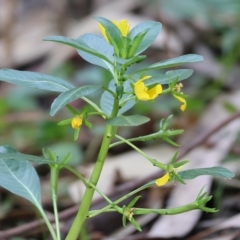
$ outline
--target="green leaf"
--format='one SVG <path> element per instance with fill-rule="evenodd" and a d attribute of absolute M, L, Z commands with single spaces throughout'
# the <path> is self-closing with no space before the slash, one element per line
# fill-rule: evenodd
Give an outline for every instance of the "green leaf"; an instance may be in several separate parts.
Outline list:
<path fill-rule="evenodd" d="M 132 39 L 133 40 L 139 33 L 144 32 L 148 29 L 150 29 L 146 34 L 140 44 L 135 53 L 136 56 L 145 50 L 152 44 L 159 34 L 162 26 L 162 24 L 158 22 L 151 21 L 147 21 L 137 25 L 129 32 L 128 37 Z"/>
<path fill-rule="evenodd" d="M 140 33 L 135 36 L 129 48 L 128 53 L 128 57 L 130 57 L 134 56 L 134 55 L 141 43 L 143 39 L 147 33 L 150 29 L 149 29 L 145 30 L 146 31 Z"/>
<path fill-rule="evenodd" d="M 110 37 L 112 39 L 109 39 L 111 44 L 115 45 L 117 47 L 118 51 L 117 55 L 118 55 L 124 44 L 123 37 L 121 32 L 118 28 L 117 26 L 107 19 L 100 17 L 95 17 L 96 20 L 104 27 L 106 31 L 106 35 Z M 113 42 L 110 41 L 112 40 Z M 116 48 L 115 49 L 116 51 Z"/>
<path fill-rule="evenodd" d="M 113 95 L 109 92 L 108 91 L 104 91 L 100 99 L 100 107 L 103 112 L 109 116 L 111 115 L 113 107 L 114 99 Z M 115 83 L 112 79 L 109 84 L 108 89 L 114 92 L 116 92 L 116 88 Z"/>
<path fill-rule="evenodd" d="M 125 102 L 125 103 L 119 111 L 118 116 L 122 115 L 125 112 L 132 108 L 136 103 L 135 99 L 131 99 Z M 132 85 L 130 81 L 125 81 L 123 85 L 124 87 L 124 92 L 134 92 L 133 91 Z M 122 95 L 121 101 L 120 103 L 124 102 L 125 100 L 129 98 L 129 93 L 127 95 L 126 93 Z"/>
<path fill-rule="evenodd" d="M 27 161 L 9 159 L 7 160 L 2 158 L 0 154 L 0 186 L 8 190 L 13 193 L 22 197 L 32 202 L 38 209 L 42 209 L 41 204 L 41 199 L 40 182 L 37 174 L 35 170 L 31 164 Z M 14 149 L 8 146 L 0 146 L 0 152 L 6 155 L 9 150 L 10 154 L 14 154 Z"/>
<path fill-rule="evenodd" d="M 174 168 L 178 168 L 181 167 L 189 162 L 188 160 L 184 160 L 184 161 L 174 163 Z"/>
<path fill-rule="evenodd" d="M 141 196 L 137 196 L 128 204 L 127 208 L 131 209 L 135 204 Z"/>
<path fill-rule="evenodd" d="M 125 228 L 126 226 L 126 224 L 127 218 L 125 214 L 122 215 L 122 223 Z M 126 206 L 123 206 L 122 210 L 123 208 L 123 213 L 126 211 L 127 211 L 127 207 Z"/>
<path fill-rule="evenodd" d="M 193 74 L 193 70 L 191 69 L 179 69 L 177 70 L 166 71 L 168 72 L 164 73 L 168 76 L 170 83 L 176 79 L 177 77 L 178 79 L 178 81 L 184 80 L 188 78 Z"/>
<path fill-rule="evenodd" d="M 86 96 L 96 91 L 102 87 L 100 86 L 88 85 L 79 88 L 75 88 L 65 92 L 59 95 L 54 101 L 51 106 L 51 108 L 50 115 L 53 116 L 63 107 L 69 103 L 75 100 L 84 96 Z"/>
<path fill-rule="evenodd" d="M 81 50 L 88 53 L 100 58 L 113 65 L 111 61 L 106 57 L 104 55 L 97 52 L 93 49 L 86 45 L 86 43 L 80 39 L 72 39 L 67 37 L 61 36 L 50 36 L 43 39 L 45 41 L 51 41 L 60 43 L 71 46 L 72 47 L 78 50 Z"/>
<path fill-rule="evenodd" d="M 4 146 L 0 146 L 0 153 L 17 153 L 17 150 L 16 150 L 10 146 L 8 145 L 2 145 Z"/>
<path fill-rule="evenodd" d="M 133 99 L 132 99 L 128 101 L 127 101 L 119 111 L 118 116 L 119 114 L 119 116 L 133 107 L 136 103 L 137 102 Z"/>
<path fill-rule="evenodd" d="M 129 220 L 137 230 L 141 232 L 143 230 L 141 228 L 134 218 L 130 219 L 132 220 Z"/>
<path fill-rule="evenodd" d="M 181 178 L 186 179 L 193 179 L 199 176 L 204 175 L 209 175 L 217 177 L 232 178 L 236 175 L 235 174 L 229 170 L 223 167 L 218 166 L 216 167 L 206 168 L 192 169 L 178 172 L 178 174 Z"/>
<path fill-rule="evenodd" d="M 107 121 L 108 124 L 114 126 L 138 126 L 143 124 L 149 121 L 150 119 L 148 117 L 137 115 L 134 115 L 130 116 L 121 116 L 113 118 L 112 118 L 108 120 Z"/>
<path fill-rule="evenodd" d="M 9 69 L 1 69 L 0 72 L 0 80 L 14 84 L 21 86 L 46 90 L 60 92 L 64 92 L 70 89 L 74 88 L 74 86 L 67 82 L 59 78 L 40 73 L 31 72 L 27 71 L 21 71 Z"/>
<path fill-rule="evenodd" d="M 98 35 L 90 33 L 88 33 L 81 36 L 76 40 L 79 40 L 84 41 L 86 45 L 100 54 L 104 55 L 105 57 L 109 59 L 109 61 L 113 62 L 114 58 L 114 50 L 112 46 L 106 42 L 106 40 L 102 37 Z M 100 66 L 109 70 L 112 72 L 113 72 L 113 67 L 110 63 L 99 57 L 95 56 L 91 54 L 81 50 L 77 50 L 77 51 L 81 57 L 92 64 Z"/>
<path fill-rule="evenodd" d="M 11 152 L 7 153 L 0 153 L 0 159 L 5 161 L 18 160 L 25 161 L 25 160 L 33 162 L 39 164 L 44 164 L 49 163 L 47 164 L 52 164 L 52 161 L 46 159 L 42 157 L 35 156 L 26 154 L 22 154 L 17 152 Z"/>
<path fill-rule="evenodd" d="M 167 68 L 178 66 L 183 64 L 197 62 L 202 61 L 204 60 L 202 56 L 193 54 L 187 54 L 189 55 L 185 55 L 175 58 L 163 61 L 153 64 L 148 67 L 137 71 L 136 73 L 139 72 L 145 72 L 151 70 Z"/>

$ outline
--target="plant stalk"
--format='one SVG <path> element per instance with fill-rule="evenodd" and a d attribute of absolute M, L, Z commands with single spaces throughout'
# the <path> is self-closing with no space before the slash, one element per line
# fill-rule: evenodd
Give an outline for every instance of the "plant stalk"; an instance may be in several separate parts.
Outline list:
<path fill-rule="evenodd" d="M 88 186 L 85 191 L 80 207 L 74 221 L 66 238 L 66 240 L 73 240 L 77 239 L 85 221 L 87 217 L 88 213 L 92 200 L 95 189 L 89 186 Z M 115 131 L 116 127 L 111 126 L 107 124 L 105 131 L 105 132 L 99 154 L 95 165 L 90 179 L 89 182 L 94 185 L 96 186 L 100 176 L 105 160 L 108 150 L 110 144 L 113 136 L 113 134 Z"/>

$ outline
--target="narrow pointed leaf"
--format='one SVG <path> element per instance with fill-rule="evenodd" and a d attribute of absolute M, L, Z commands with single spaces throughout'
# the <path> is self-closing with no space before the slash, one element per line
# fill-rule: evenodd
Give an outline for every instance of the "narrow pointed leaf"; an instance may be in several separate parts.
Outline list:
<path fill-rule="evenodd" d="M 135 204 L 141 196 L 136 196 L 128 205 L 127 207 L 131 209 Z"/>
<path fill-rule="evenodd" d="M 72 39 L 67 37 L 61 36 L 50 36 L 43 39 L 45 41 L 51 41 L 60 43 L 71 46 L 72 47 L 78 50 L 81 50 L 88 53 L 93 55 L 94 56 L 98 57 L 112 64 L 110 60 L 102 54 L 101 54 L 97 52 L 93 49 L 86 45 L 86 43 L 80 39 Z"/>
<path fill-rule="evenodd" d="M 199 176 L 204 175 L 209 175 L 217 177 L 232 178 L 235 176 L 234 173 L 227 169 L 223 167 L 218 166 L 216 167 L 206 168 L 192 169 L 179 172 L 178 173 L 179 176 L 184 179 L 193 179 Z"/>
<path fill-rule="evenodd" d="M 122 223 L 125 228 L 126 226 L 127 217 L 123 214 L 122 217 Z M 127 208 L 125 207 L 127 206 L 123 206 L 123 213 L 125 212 Z"/>
<path fill-rule="evenodd" d="M 86 96 L 96 91 L 102 87 L 100 86 L 88 85 L 79 88 L 75 88 L 65 92 L 59 95 L 54 101 L 51 106 L 51 108 L 50 115 L 53 116 L 62 108 L 69 103 L 75 100 L 84 96 Z"/>
<path fill-rule="evenodd" d="M 0 72 L 0 80 L 3 81 L 21 86 L 46 90 L 60 92 L 64 92 L 70 89 L 74 88 L 74 86 L 67 82 L 59 78 L 40 73 L 31 72 L 27 71 L 21 71 L 9 69 L 1 69 Z"/>
<path fill-rule="evenodd" d="M 131 222 L 136 229 L 141 232 L 142 230 L 138 223 L 137 222 L 133 217 L 130 222 Z"/>
<path fill-rule="evenodd" d="M 113 118 L 112 118 L 108 120 L 107 121 L 108 124 L 114 126 L 138 126 L 143 124 L 149 121 L 150 119 L 148 117 L 137 115 L 134 115 L 130 116 L 121 116 Z"/>
<path fill-rule="evenodd" d="M 145 72 L 151 70 L 167 68 L 178 66 L 184 64 L 196 62 L 202 61 L 204 60 L 202 56 L 193 54 L 187 54 L 189 55 L 185 55 L 175 58 L 163 61 L 153 64 L 148 67 L 137 71 L 138 72 Z"/>

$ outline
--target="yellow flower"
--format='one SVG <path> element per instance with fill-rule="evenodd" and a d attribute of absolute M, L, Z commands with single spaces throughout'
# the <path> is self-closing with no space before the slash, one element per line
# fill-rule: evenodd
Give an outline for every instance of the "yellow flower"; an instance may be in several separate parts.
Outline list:
<path fill-rule="evenodd" d="M 120 31 L 122 35 L 122 36 L 126 37 L 127 36 L 129 32 L 130 26 L 127 21 L 128 20 L 122 20 L 119 22 L 118 22 L 114 20 L 112 20 L 112 22 Z M 106 31 L 104 27 L 100 24 L 99 23 L 99 27 L 101 32 L 105 39 L 109 42 L 109 40 L 106 34 Z"/>
<path fill-rule="evenodd" d="M 170 177 L 168 173 L 167 173 L 162 177 L 157 179 L 155 182 L 157 185 L 158 186 L 163 186 L 164 185 L 169 181 Z"/>
<path fill-rule="evenodd" d="M 162 86 L 159 84 L 158 84 L 154 87 L 149 90 L 148 89 L 143 82 L 144 81 L 147 79 L 148 79 L 152 76 L 146 76 L 138 80 L 134 85 L 134 92 L 139 100 L 146 101 L 155 99 L 158 95 L 162 93 Z"/>
<path fill-rule="evenodd" d="M 182 103 L 182 106 L 181 104 L 180 108 L 183 112 L 186 108 L 187 104 L 186 100 L 182 97 L 178 95 L 173 94 L 173 95 L 176 99 Z M 181 83 L 177 84 L 176 84 L 174 88 L 175 91 L 179 93 L 181 93 L 181 89 L 183 86 L 183 84 Z"/>
<path fill-rule="evenodd" d="M 80 116 L 76 116 L 72 119 L 71 124 L 73 129 L 77 129 L 81 126 L 83 121 L 81 117 Z"/>
<path fill-rule="evenodd" d="M 178 101 L 182 102 L 182 106 L 181 104 L 180 108 L 183 112 L 186 108 L 187 104 L 185 99 L 179 96 L 173 94 L 173 95 Z"/>

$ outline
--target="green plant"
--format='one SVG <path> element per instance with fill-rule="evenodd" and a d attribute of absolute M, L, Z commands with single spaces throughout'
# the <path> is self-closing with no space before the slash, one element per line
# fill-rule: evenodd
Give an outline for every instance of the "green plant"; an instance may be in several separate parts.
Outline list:
<path fill-rule="evenodd" d="M 84 184 L 86 189 L 77 214 L 65 240 L 77 239 L 86 219 L 97 215 L 103 212 L 117 212 L 123 216 L 123 225 L 125 226 L 127 220 L 133 224 L 137 230 L 142 231 L 134 217 L 135 215 L 146 214 L 153 212 L 160 214 L 176 214 L 197 209 L 208 212 L 216 212 L 216 209 L 204 207 L 211 198 L 203 189 L 192 203 L 171 209 L 145 209 L 133 207 L 140 196 L 135 197 L 127 206 L 119 205 L 122 201 L 155 184 L 161 186 L 169 182 L 178 181 L 184 185 L 186 179 L 191 179 L 203 175 L 211 175 L 230 178 L 235 175 L 225 168 L 219 167 L 180 171 L 182 166 L 188 163 L 187 159 L 180 162 L 176 161 L 178 151 L 168 164 L 164 164 L 153 158 L 134 145 L 134 141 L 147 141 L 159 138 L 173 145 L 178 146 L 170 137 L 183 133 L 183 130 L 170 130 L 169 126 L 172 116 L 160 122 L 159 131 L 148 135 L 130 139 L 125 139 L 117 134 L 118 127 L 131 127 L 140 125 L 149 121 L 149 117 L 138 115 L 127 116 L 124 114 L 136 104 L 141 104 L 141 101 L 152 101 L 160 95 L 170 94 L 181 103 L 180 109 L 184 111 L 187 106 L 186 96 L 181 91 L 182 83 L 177 83 L 192 75 L 193 71 L 189 69 L 168 70 L 165 74 L 145 75 L 153 70 L 175 67 L 187 63 L 202 61 L 202 56 L 191 54 L 156 63 L 132 72 L 130 67 L 143 61 L 147 57 L 140 54 L 149 47 L 159 34 L 161 27 L 161 23 L 150 21 L 144 22 L 136 26 L 131 31 L 127 21 L 123 20 L 119 22 L 112 21 L 99 17 L 94 18 L 99 22 L 103 37 L 95 34 L 85 34 L 76 39 L 59 36 L 48 37 L 43 40 L 61 43 L 75 48 L 81 57 L 92 64 L 106 68 L 111 74 L 113 79 L 107 87 L 99 85 L 89 85 L 78 88 L 61 79 L 43 74 L 6 69 L 0 70 L 0 80 L 26 87 L 59 92 L 60 94 L 51 105 L 50 115 L 54 115 L 65 106 L 72 116 L 68 119 L 62 120 L 58 125 L 70 124 L 74 130 L 74 140 L 78 139 L 82 124 L 92 128 L 90 121 L 91 116 L 98 115 L 105 120 L 106 125 L 100 150 L 89 182 L 78 172 L 67 164 L 72 156 L 68 153 L 58 158 L 54 152 L 49 149 L 43 151 L 43 157 L 32 156 L 17 152 L 14 148 L 7 146 L 0 147 L 0 185 L 10 191 L 31 201 L 37 208 L 45 221 L 54 240 L 61 240 L 57 204 L 58 176 L 62 168 L 66 168 L 78 177 Z M 127 144 L 143 156 L 155 167 L 162 169 L 165 173 L 162 177 L 148 183 L 113 202 L 97 187 L 98 180 L 101 174 L 105 159 L 109 149 L 120 144 Z M 49 164 L 51 171 L 50 185 L 56 226 L 55 230 L 51 225 L 41 205 L 41 195 L 39 179 L 30 161 L 40 164 Z M 93 195 L 96 190 L 106 201 L 108 205 L 102 209 L 89 211 Z M 79 98 L 83 99 L 88 105 L 80 110 L 73 108 L 70 103 Z M 99 104 L 92 101 L 87 96 L 96 91 L 103 91 Z M 117 142 L 112 141 L 117 138 Z"/>

